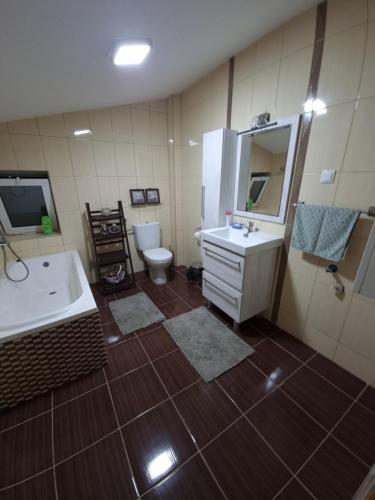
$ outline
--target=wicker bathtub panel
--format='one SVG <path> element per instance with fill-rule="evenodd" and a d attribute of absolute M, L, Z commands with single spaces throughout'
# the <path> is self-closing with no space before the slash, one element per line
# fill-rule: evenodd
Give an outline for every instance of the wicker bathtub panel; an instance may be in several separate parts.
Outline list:
<path fill-rule="evenodd" d="M 103 366 L 107 361 L 101 324 L 98 312 L 89 316 L 51 328 L 15 339 L 0 345 L 0 410 L 4 409 L 39 395 L 88 373 Z"/>

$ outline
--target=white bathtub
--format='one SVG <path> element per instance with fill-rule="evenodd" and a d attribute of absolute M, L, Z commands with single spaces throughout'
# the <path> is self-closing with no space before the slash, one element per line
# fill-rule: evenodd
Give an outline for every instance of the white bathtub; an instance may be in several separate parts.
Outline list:
<path fill-rule="evenodd" d="M 94 299 L 77 251 L 74 250 L 46 256 L 37 257 L 25 260 L 31 273 L 25 281 L 18 283 L 12 282 L 5 278 L 1 269 L 0 282 L 0 344 L 19 336 L 42 330 L 91 314 L 97 310 L 96 304 Z M 13 278 L 19 279 L 26 273 L 23 265 L 14 261 L 8 263 L 8 274 Z"/>

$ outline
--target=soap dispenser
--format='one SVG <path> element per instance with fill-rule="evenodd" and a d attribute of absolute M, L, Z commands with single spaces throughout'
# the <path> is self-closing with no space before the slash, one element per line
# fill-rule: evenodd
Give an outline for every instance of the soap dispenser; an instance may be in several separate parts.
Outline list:
<path fill-rule="evenodd" d="M 53 232 L 53 228 L 51 219 L 48 214 L 46 207 L 44 206 L 45 207 L 41 207 L 41 220 L 42 230 L 45 235 L 52 234 Z"/>

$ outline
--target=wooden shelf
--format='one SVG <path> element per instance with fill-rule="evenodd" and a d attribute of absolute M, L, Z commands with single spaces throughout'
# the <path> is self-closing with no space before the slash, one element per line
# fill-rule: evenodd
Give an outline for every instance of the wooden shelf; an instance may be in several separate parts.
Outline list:
<path fill-rule="evenodd" d="M 126 222 L 121 201 L 118 201 L 118 208 L 111 211 L 111 214 L 103 215 L 98 210 L 94 211 L 90 210 L 90 205 L 86 202 L 86 208 L 94 247 L 97 271 L 99 279 L 99 290 L 103 295 L 130 288 L 135 286 L 135 278 L 126 227 Z M 126 274 L 124 280 L 117 284 L 113 285 L 105 281 L 103 274 L 103 268 L 116 265 L 117 264 L 122 264 Z M 118 233 L 104 235 L 99 232 L 100 222 L 117 220 L 116 225 L 121 228 Z M 102 252 L 97 250 L 104 245 L 108 246 L 116 245 L 115 250 Z"/>

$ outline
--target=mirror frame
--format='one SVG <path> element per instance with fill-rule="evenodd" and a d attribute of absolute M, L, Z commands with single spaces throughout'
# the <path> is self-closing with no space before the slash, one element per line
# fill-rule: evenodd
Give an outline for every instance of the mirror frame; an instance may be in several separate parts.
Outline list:
<path fill-rule="evenodd" d="M 285 223 L 286 214 L 294 166 L 294 162 L 296 154 L 296 148 L 299 131 L 300 121 L 301 115 L 294 115 L 289 117 L 283 118 L 271 123 L 267 126 L 256 129 L 246 130 L 238 133 L 236 168 L 235 190 L 234 197 L 234 215 L 259 220 L 281 224 Z M 279 214 L 277 215 L 270 215 L 253 212 L 243 211 L 238 209 L 239 188 L 246 180 L 246 187 L 248 184 L 249 171 L 246 172 L 246 179 L 243 171 L 241 173 L 241 162 L 246 159 L 247 162 L 251 151 L 250 145 L 245 145 L 244 137 L 254 136 L 266 131 L 275 130 L 289 126 L 291 127 L 286 164 L 281 196 Z"/>

